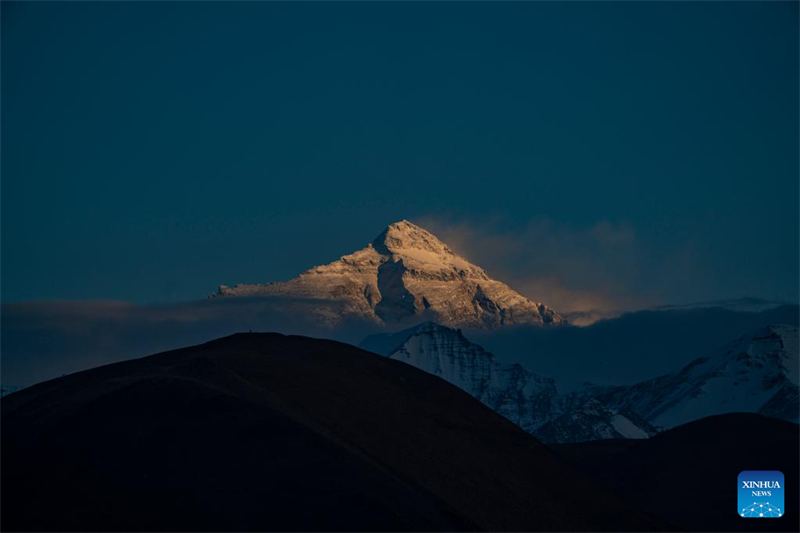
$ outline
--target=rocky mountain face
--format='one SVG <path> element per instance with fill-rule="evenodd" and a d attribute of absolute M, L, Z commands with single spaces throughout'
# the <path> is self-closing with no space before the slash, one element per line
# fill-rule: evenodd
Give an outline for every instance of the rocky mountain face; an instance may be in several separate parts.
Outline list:
<path fill-rule="evenodd" d="M 605 405 L 596 399 L 590 398 L 586 401 L 573 404 L 571 395 L 557 397 L 558 411 L 554 411 L 552 416 L 534 432 L 538 436 L 544 441 L 554 443 L 581 442 L 610 439 L 644 439 L 656 435 L 660 430 L 633 411 L 624 407 L 617 408 Z"/>
<path fill-rule="evenodd" d="M 469 340 L 459 331 L 432 323 L 427 323 L 393 335 L 377 335 L 366 338 L 361 346 L 439 376 L 466 391 L 525 430 L 548 442 L 577 442 L 617 438 L 648 438 L 665 429 L 712 415 L 736 412 L 758 413 L 794 422 L 798 422 L 798 329 L 793 326 L 771 326 L 744 337 L 709 356 L 697 359 L 678 372 L 628 386 L 596 386 L 588 384 L 578 391 L 559 392 L 556 380 L 535 374 L 517 364 L 503 365 L 489 352 Z"/>
<path fill-rule="evenodd" d="M 276 296 L 308 301 L 335 302 L 337 307 L 328 307 L 318 313 L 320 320 L 333 325 L 348 317 L 355 317 L 381 324 L 388 324 L 417 321 L 427 318 L 441 324 L 454 327 L 490 329 L 512 324 L 556 324 L 564 321 L 560 315 L 545 305 L 528 299 L 501 282 L 494 280 L 482 269 L 458 255 L 427 231 L 405 220 L 390 225 L 372 242 L 362 249 L 326 265 L 317 266 L 288 281 L 253 285 L 220 286 L 214 297 L 253 296 Z"/>

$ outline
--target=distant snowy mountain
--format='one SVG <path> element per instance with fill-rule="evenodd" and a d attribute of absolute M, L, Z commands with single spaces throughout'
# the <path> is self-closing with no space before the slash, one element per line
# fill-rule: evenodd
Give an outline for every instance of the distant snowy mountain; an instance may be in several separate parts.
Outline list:
<path fill-rule="evenodd" d="M 563 317 L 573 326 L 588 326 L 600 321 L 609 320 L 616 318 L 628 313 L 704 310 L 725 310 L 740 313 L 758 313 L 776 309 L 787 306 L 796 305 L 789 302 L 769 300 L 752 297 L 744 297 L 736 299 L 718 300 L 694 302 L 679 304 L 668 304 L 642 308 L 635 311 L 619 309 L 593 309 L 575 310 L 562 313 Z"/>
<path fill-rule="evenodd" d="M 791 304 L 790 302 L 769 300 L 752 297 L 743 297 L 738 299 L 716 300 L 690 303 L 675 305 L 661 305 L 654 308 L 654 310 L 674 310 L 697 309 L 718 308 L 742 312 L 759 312 Z"/>
<path fill-rule="evenodd" d="M 459 331 L 430 322 L 395 334 L 372 335 L 363 341 L 361 346 L 439 376 L 466 391 L 488 406 L 546 442 L 576 442 L 614 438 L 648 438 L 662 430 L 712 415 L 736 412 L 752 412 L 798 422 L 798 331 L 796 326 L 771 326 L 757 331 L 708 356 L 697 359 L 678 372 L 628 386 L 596 386 L 588 384 L 576 391 L 560 392 L 554 379 L 535 374 L 518 364 L 503 365 L 489 352 L 469 340 Z"/>
<path fill-rule="evenodd" d="M 776 325 L 760 329 L 707 356 L 696 359 L 677 373 L 642 382 L 630 387 L 600 389 L 594 394 L 608 404 L 620 406 L 633 410 L 655 425 L 669 428 L 708 416 L 734 412 L 752 412 L 796 422 L 800 416 L 798 376 L 800 361 L 798 357 L 798 328 L 794 326 Z"/>
<path fill-rule="evenodd" d="M 458 330 L 429 322 L 395 334 L 370 336 L 361 343 L 361 347 L 373 350 L 436 375 L 461 388 L 526 431 L 552 442 L 570 442 L 608 438 L 643 438 L 657 433 L 650 425 L 634 415 L 622 411 L 582 405 L 574 406 L 570 404 L 571 396 L 559 395 L 554 379 L 532 373 L 518 364 L 504 365 L 495 360 L 494 356 L 480 346 L 471 342 Z"/>
<path fill-rule="evenodd" d="M 427 318 L 448 326 L 490 329 L 512 324 L 558 324 L 563 317 L 545 305 L 529 300 L 499 281 L 491 279 L 485 271 L 456 254 L 429 232 L 405 220 L 390 225 L 371 243 L 361 250 L 326 265 L 314 267 L 290 281 L 253 285 L 220 286 L 214 297 L 255 296 L 274 296 L 323 302 L 337 302 L 335 309 L 328 306 L 317 314 L 319 319 L 333 326 L 347 317 L 355 317 L 381 324 L 419 321 Z"/>
<path fill-rule="evenodd" d="M 520 364 L 503 365 L 496 361 L 493 355 L 478 345 L 468 341 L 460 331 L 429 322 L 412 329 L 404 342 L 387 357 L 401 361 L 438 376 L 466 391 L 482 402 L 529 432 L 534 432 L 545 420 L 552 407 L 551 401 L 557 392 L 553 380 L 527 371 Z"/>

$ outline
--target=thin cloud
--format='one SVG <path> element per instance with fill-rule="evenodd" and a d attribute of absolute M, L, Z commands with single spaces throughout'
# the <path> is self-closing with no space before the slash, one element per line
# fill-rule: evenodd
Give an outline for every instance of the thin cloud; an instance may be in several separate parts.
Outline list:
<path fill-rule="evenodd" d="M 447 217 L 421 217 L 415 221 L 433 232 L 456 251 L 487 270 L 492 276 L 505 282 L 524 295 L 548 305 L 564 313 L 574 315 L 576 323 L 587 324 L 598 318 L 612 316 L 622 311 L 638 308 L 654 303 L 653 295 L 638 293 L 634 287 L 643 274 L 642 248 L 633 229 L 629 225 L 600 221 L 586 228 L 575 228 L 543 217 L 519 228 L 505 230 L 501 220 L 485 220 L 480 223 L 455 221 Z"/>
<path fill-rule="evenodd" d="M 338 302 L 273 297 L 269 298 L 228 298 L 159 305 L 138 305 L 115 301 L 47 301 L 2 304 L 2 377 L 4 385 L 27 385 L 96 366 L 204 342 L 238 332 L 255 331 L 278 331 L 283 333 L 328 338 L 354 343 L 375 330 L 375 325 L 356 319 L 345 319 L 333 327 L 320 324 L 319 314 L 338 315 Z"/>

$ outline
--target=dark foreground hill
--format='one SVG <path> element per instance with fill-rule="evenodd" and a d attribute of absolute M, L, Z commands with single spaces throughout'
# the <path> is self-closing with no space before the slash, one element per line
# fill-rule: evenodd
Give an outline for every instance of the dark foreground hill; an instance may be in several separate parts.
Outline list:
<path fill-rule="evenodd" d="M 799 482 L 800 425 L 755 414 L 736 413 L 709 417 L 677 427 L 645 441 L 618 440 L 556 445 L 554 449 L 563 458 L 575 464 L 577 468 L 630 502 L 631 506 L 654 514 L 689 531 L 800 531 Z M 779 470 L 785 475 L 785 516 L 773 519 L 746 519 L 738 516 L 736 484 L 739 472 L 746 470 Z"/>
<path fill-rule="evenodd" d="M 557 459 L 545 446 L 459 389 L 416 368 L 340 343 L 274 334 L 239 334 L 198 346 L 106 366 L 53 380 L 7 396 L 2 402 L 2 530 L 496 530 L 647 530 L 660 527 L 658 522 L 631 509 Z"/>

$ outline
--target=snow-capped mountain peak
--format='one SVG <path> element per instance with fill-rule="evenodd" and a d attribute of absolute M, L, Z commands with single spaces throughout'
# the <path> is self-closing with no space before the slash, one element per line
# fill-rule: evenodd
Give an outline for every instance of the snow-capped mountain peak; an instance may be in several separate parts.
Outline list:
<path fill-rule="evenodd" d="M 364 248 L 328 264 L 312 268 L 290 281 L 255 285 L 220 286 L 218 293 L 212 296 L 277 296 L 337 304 L 335 311 L 316 309 L 311 305 L 306 311 L 333 325 L 347 317 L 355 317 L 383 324 L 416 321 L 429 318 L 447 326 L 491 329 L 510 324 L 555 324 L 563 321 L 561 315 L 544 305 L 524 297 L 506 285 L 489 277 L 485 271 L 454 252 L 430 232 L 405 220 L 390 225 Z"/>
<path fill-rule="evenodd" d="M 371 243 L 374 248 L 385 254 L 402 254 L 407 250 L 416 250 L 427 251 L 440 256 L 454 256 L 454 252 L 445 244 L 428 231 L 406 220 L 390 224 Z"/>

